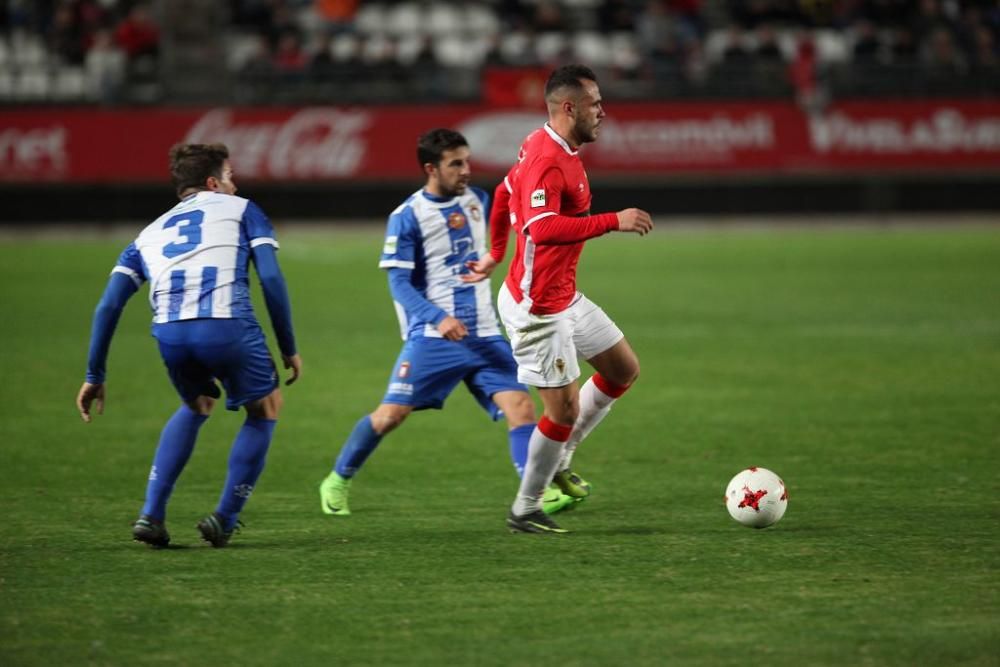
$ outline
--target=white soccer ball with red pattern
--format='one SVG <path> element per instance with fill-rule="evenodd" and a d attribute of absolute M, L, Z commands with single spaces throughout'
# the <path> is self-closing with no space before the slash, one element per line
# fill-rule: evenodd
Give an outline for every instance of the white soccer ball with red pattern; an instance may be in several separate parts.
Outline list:
<path fill-rule="evenodd" d="M 787 508 L 788 495 L 784 483 L 780 477 L 770 470 L 759 467 L 750 467 L 735 475 L 727 486 L 725 500 L 730 515 L 738 522 L 748 527 L 761 528 L 771 526 L 781 519 Z"/>

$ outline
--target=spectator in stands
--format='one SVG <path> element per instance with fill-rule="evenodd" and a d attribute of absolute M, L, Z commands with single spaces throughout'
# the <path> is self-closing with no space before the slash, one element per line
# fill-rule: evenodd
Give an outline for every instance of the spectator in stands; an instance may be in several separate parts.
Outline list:
<path fill-rule="evenodd" d="M 106 104 L 110 104 L 119 101 L 125 79 L 126 69 L 126 54 L 116 46 L 112 33 L 109 29 L 101 29 L 93 34 L 93 42 L 86 55 L 84 64 L 88 86 L 92 98 Z"/>
<path fill-rule="evenodd" d="M 964 74 L 967 68 L 967 64 L 964 58 L 956 46 L 951 32 L 947 27 L 941 26 L 934 30 L 924 48 L 922 55 L 923 62 L 929 75 L 938 78 L 950 77 Z"/>
<path fill-rule="evenodd" d="M 353 30 L 355 17 L 360 0 L 314 0 L 313 6 L 317 14 L 323 21 L 325 25 L 325 31 L 329 36 L 343 32 L 349 32 Z"/>
<path fill-rule="evenodd" d="M 551 32 L 562 32 L 566 30 L 567 24 L 561 8 L 557 3 L 551 0 L 541 0 L 538 4 L 535 11 L 532 22 L 535 29 L 538 33 Z"/>
<path fill-rule="evenodd" d="M 899 26 L 894 29 L 891 45 L 892 63 L 902 65 L 910 65 L 915 64 L 918 53 L 918 46 L 911 29 L 905 26 Z"/>
<path fill-rule="evenodd" d="M 636 32 L 639 44 L 644 54 L 654 68 L 676 66 L 679 59 L 678 38 L 678 22 L 674 14 L 669 11 L 665 3 L 661 0 L 649 0 L 645 5 L 637 21 Z"/>
<path fill-rule="evenodd" d="M 635 11 L 628 0 L 604 0 L 598 11 L 598 24 L 601 30 L 607 32 L 632 32 L 635 28 Z"/>
<path fill-rule="evenodd" d="M 852 50 L 854 61 L 861 64 L 876 64 L 880 59 L 882 48 L 874 25 L 871 21 L 863 19 L 858 21 L 854 24 L 855 42 Z"/>
<path fill-rule="evenodd" d="M 705 21 L 702 14 L 702 8 L 703 0 L 667 0 L 667 9 L 676 18 L 678 26 L 677 30 L 680 41 L 686 44 L 693 40 L 700 40 L 704 37 L 705 29 Z"/>
<path fill-rule="evenodd" d="M 982 70 L 995 70 L 1000 62 L 1000 58 L 998 58 L 996 47 L 996 39 L 993 32 L 986 25 L 979 25 L 974 32 L 974 39 L 972 51 L 972 62 L 975 68 Z"/>
<path fill-rule="evenodd" d="M 80 65 L 84 59 L 84 37 L 81 27 L 71 6 L 67 4 L 60 4 L 54 11 L 51 25 L 47 33 L 47 45 L 49 52 L 55 55 L 61 63 L 71 65 Z"/>
<path fill-rule="evenodd" d="M 139 2 L 132 7 L 125 18 L 117 27 L 115 31 L 115 39 L 118 45 L 125 53 L 129 61 L 133 62 L 145 58 L 155 59 L 159 56 L 160 38 L 159 28 L 153 20 L 148 6 L 144 2 Z"/>
<path fill-rule="evenodd" d="M 280 75 L 293 76 L 303 73 L 309 65 L 309 58 L 303 48 L 301 38 L 298 32 L 294 30 L 286 30 L 279 38 L 274 54 L 274 65 L 276 70 Z"/>
<path fill-rule="evenodd" d="M 744 34 L 740 26 L 733 24 L 728 29 L 726 35 L 726 42 L 722 54 L 723 63 L 729 68 L 735 66 L 740 67 L 749 65 L 752 61 L 751 54 L 746 45 Z"/>
<path fill-rule="evenodd" d="M 269 41 L 265 35 L 258 34 L 253 49 L 250 54 L 243 63 L 239 73 L 242 78 L 252 82 L 260 82 L 267 81 L 274 73 L 274 64 L 273 51 Z"/>
<path fill-rule="evenodd" d="M 768 24 L 762 24 L 757 30 L 757 45 L 753 55 L 756 61 L 764 63 L 780 63 L 784 61 L 784 57 L 777 41 L 777 36 L 773 27 Z"/>
<path fill-rule="evenodd" d="M 789 74 L 799 106 L 808 113 L 818 113 L 824 109 L 828 101 L 828 96 L 825 87 L 821 85 L 820 72 L 815 43 L 809 33 L 804 33 L 800 38 L 797 45 L 795 57 L 789 68 Z"/>

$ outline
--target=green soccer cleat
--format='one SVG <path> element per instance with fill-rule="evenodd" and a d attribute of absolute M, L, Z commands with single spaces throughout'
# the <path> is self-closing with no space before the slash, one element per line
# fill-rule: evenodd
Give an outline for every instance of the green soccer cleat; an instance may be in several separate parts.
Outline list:
<path fill-rule="evenodd" d="M 553 483 L 565 494 L 579 500 L 583 499 L 590 495 L 591 491 L 591 484 L 585 480 L 576 473 L 568 469 L 556 473 L 553 479 Z"/>
<path fill-rule="evenodd" d="M 223 527 L 223 518 L 215 512 L 198 522 L 197 527 L 202 536 L 203 540 L 207 541 L 215 548 L 222 548 L 226 546 L 235 532 L 239 532 L 240 521 L 231 531 L 225 531 Z"/>
<path fill-rule="evenodd" d="M 564 510 L 568 510 L 573 508 L 578 500 L 581 500 L 565 494 L 555 485 L 550 485 L 545 491 L 543 498 L 543 506 L 542 510 L 545 514 L 550 515 Z"/>
<path fill-rule="evenodd" d="M 510 513 L 506 521 L 507 528 L 513 533 L 558 534 L 564 534 L 570 532 L 560 527 L 546 514 L 542 511 L 537 510 L 526 515 L 518 516 Z"/>
<path fill-rule="evenodd" d="M 155 519 L 147 515 L 141 515 L 137 521 L 133 524 L 132 532 L 133 540 L 144 543 L 154 548 L 164 548 L 168 546 L 170 541 L 170 537 L 163 522 Z"/>
<path fill-rule="evenodd" d="M 320 486 L 321 508 L 325 514 L 339 516 L 349 516 L 351 513 L 348 502 L 349 491 L 352 479 L 342 477 L 333 470 L 323 481 Z"/>

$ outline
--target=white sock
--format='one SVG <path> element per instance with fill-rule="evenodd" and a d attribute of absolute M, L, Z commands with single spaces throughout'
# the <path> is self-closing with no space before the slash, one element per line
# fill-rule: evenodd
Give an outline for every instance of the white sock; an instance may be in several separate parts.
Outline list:
<path fill-rule="evenodd" d="M 556 471 L 563 453 L 565 442 L 545 436 L 540 428 L 546 420 L 544 416 L 532 433 L 529 443 L 528 457 L 519 489 L 511 509 L 514 516 L 522 516 L 542 509 L 542 500 L 545 490 Z M 553 423 L 557 430 L 565 427 Z"/>
<path fill-rule="evenodd" d="M 580 410 L 569 439 L 566 444 L 557 471 L 568 470 L 574 453 L 577 447 L 606 416 L 617 399 L 607 395 L 597 387 L 592 376 L 581 388 L 579 398 Z"/>

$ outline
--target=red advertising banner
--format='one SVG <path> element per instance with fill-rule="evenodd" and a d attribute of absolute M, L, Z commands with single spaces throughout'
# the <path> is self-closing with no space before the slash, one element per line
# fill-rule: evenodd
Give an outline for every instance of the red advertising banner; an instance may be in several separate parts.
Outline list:
<path fill-rule="evenodd" d="M 237 178 L 247 181 L 292 182 L 335 180 L 409 180 L 419 176 L 415 155 L 415 138 L 429 127 L 451 127 L 464 133 L 471 144 L 476 171 L 501 174 L 512 164 L 522 139 L 545 120 L 544 114 L 479 106 L 410 107 L 406 108 L 238 108 L 134 110 L 46 109 L 0 111 L 0 182 L 128 183 L 163 182 L 167 179 L 167 150 L 176 142 L 225 142 L 230 148 Z M 696 173 L 713 175 L 866 172 L 882 170 L 1000 170 L 1000 105 L 992 101 L 877 102 L 836 103 L 822 115 L 810 117 L 791 103 L 714 103 L 610 104 L 599 141 L 581 151 L 591 175 L 630 177 Z"/>

